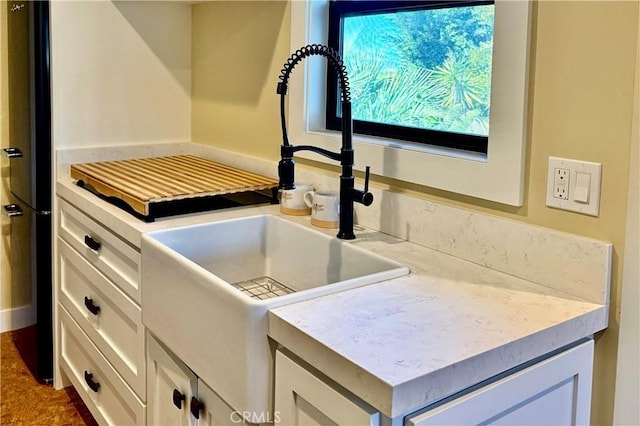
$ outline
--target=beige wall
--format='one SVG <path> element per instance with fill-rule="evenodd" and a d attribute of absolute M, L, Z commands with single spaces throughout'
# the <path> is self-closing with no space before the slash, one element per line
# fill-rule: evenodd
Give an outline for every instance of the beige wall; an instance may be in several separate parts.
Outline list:
<path fill-rule="evenodd" d="M 191 7 L 187 2 L 147 1 L 53 1 L 50 10 L 51 19 L 52 127 L 53 144 L 57 148 L 83 147 L 166 141 L 188 141 L 190 137 L 190 34 Z"/>
<path fill-rule="evenodd" d="M 610 325 L 608 330 L 597 335 L 593 415 L 595 424 L 611 424 L 612 416 L 620 300 L 621 269 L 625 230 L 628 175 L 638 18 L 638 2 L 558 1 L 540 1 L 534 6 L 534 23 L 525 204 L 521 209 L 386 179 L 379 180 L 378 184 L 426 198 L 517 220 L 612 242 L 614 246 Z M 192 47 L 192 140 L 198 142 L 274 160 L 278 157 L 280 140 L 278 98 L 275 93 L 280 68 L 290 53 L 289 39 L 290 19 L 286 2 L 220 2 L 194 5 L 192 9 Z M 550 155 L 603 163 L 601 211 L 598 218 L 547 208 L 545 204 L 547 162 Z"/>
<path fill-rule="evenodd" d="M 640 323 L 640 170 L 640 30 L 639 28 L 636 64 L 635 89 L 635 96 L 631 144 L 626 231 L 625 248 L 625 261 L 623 267 L 621 290 L 620 321 L 619 341 L 617 362 L 614 425 L 635 425 L 640 424 L 640 408 L 637 403 L 640 399 Z"/>
<path fill-rule="evenodd" d="M 255 1 L 198 3 L 192 7 L 192 141 L 262 157 L 275 159 L 279 152 L 280 141 L 279 98 L 276 94 L 277 78 L 283 63 L 289 55 L 290 14 L 287 2 Z"/>

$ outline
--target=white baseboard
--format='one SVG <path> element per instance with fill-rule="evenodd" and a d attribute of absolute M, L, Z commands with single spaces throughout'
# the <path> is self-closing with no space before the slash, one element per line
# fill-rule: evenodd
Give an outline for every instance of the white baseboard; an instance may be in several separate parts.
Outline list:
<path fill-rule="evenodd" d="M 33 307 L 34 306 L 30 304 L 14 308 L 0 310 L 0 332 L 3 333 L 7 331 L 15 330 L 29 326 L 35 323 L 35 317 Z"/>

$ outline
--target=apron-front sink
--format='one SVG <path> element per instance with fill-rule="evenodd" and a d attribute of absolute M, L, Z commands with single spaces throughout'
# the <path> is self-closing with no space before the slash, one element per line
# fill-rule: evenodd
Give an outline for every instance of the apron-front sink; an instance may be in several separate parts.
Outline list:
<path fill-rule="evenodd" d="M 143 235 L 141 248 L 142 302 L 143 321 L 147 328 L 163 342 L 236 410 L 266 413 L 270 407 L 272 384 L 272 352 L 267 337 L 268 326 L 267 311 L 272 308 L 406 275 L 410 270 L 398 263 L 317 231 L 272 215 L 261 215 L 153 232 Z"/>

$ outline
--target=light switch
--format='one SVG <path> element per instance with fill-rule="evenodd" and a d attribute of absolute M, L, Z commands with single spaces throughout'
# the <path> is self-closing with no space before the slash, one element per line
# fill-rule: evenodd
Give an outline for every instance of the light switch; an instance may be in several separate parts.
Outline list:
<path fill-rule="evenodd" d="M 589 202 L 591 175 L 588 173 L 576 172 L 576 181 L 574 193 L 574 200 L 578 202 L 588 204 Z"/>
<path fill-rule="evenodd" d="M 553 208 L 571 211 L 592 216 L 599 216 L 600 195 L 602 174 L 602 164 L 598 163 L 555 157 L 549 157 L 547 184 L 546 205 Z"/>

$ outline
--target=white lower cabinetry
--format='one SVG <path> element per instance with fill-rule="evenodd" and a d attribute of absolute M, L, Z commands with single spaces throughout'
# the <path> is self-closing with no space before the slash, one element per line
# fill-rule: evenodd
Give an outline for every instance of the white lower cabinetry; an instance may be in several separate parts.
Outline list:
<path fill-rule="evenodd" d="M 385 415 L 355 395 L 356 389 L 345 389 L 285 350 L 277 350 L 275 356 L 275 387 L 273 412 L 236 412 L 192 370 L 145 330 L 142 322 L 139 248 L 66 201 L 59 199 L 58 275 L 56 285 L 60 365 L 100 425 L 199 425 L 271 424 L 289 426 L 333 425 L 406 426 L 499 424 L 510 425 L 589 425 L 593 356 L 593 341 L 589 340 L 564 351 L 504 373 L 441 400 L 435 400 L 392 418 Z M 395 403 L 406 395 L 391 392 L 388 396 Z"/>
<path fill-rule="evenodd" d="M 429 405 L 409 415 L 390 419 L 340 387 L 315 375 L 278 350 L 276 355 L 275 406 L 274 412 L 283 425 L 374 425 L 387 424 L 413 426 L 452 425 L 575 425 L 589 425 L 593 356 L 593 340 L 579 345 L 475 389 L 461 392 L 443 401 Z"/>
<path fill-rule="evenodd" d="M 59 198 L 59 236 L 57 241 L 59 273 L 56 286 L 60 352 L 59 357 L 61 369 L 67 375 L 93 415 L 101 425 L 146 425 L 146 364 L 145 331 L 142 321 L 139 290 L 139 250 L 80 210 Z"/>
<path fill-rule="evenodd" d="M 282 425 L 303 425 L 307 426 L 316 425 L 367 425 L 376 426 L 380 425 L 380 415 L 376 410 L 349 394 L 329 384 L 302 367 L 280 351 L 276 351 L 275 403 L 274 416 Z"/>
<path fill-rule="evenodd" d="M 139 248 L 135 248 L 119 235 L 112 232 L 104 226 L 61 198 L 59 198 L 59 221 L 58 234 L 89 261 L 92 265 L 111 280 L 117 286 L 134 301 L 139 305 L 141 296 L 139 273 L 140 257 Z"/>
<path fill-rule="evenodd" d="M 237 413 L 229 406 L 209 387 L 203 382 L 183 363 L 153 337 L 149 335 L 148 342 L 147 380 L 148 402 L 148 425 L 179 425 L 218 426 L 234 424 L 244 424 L 241 413 Z"/>
<path fill-rule="evenodd" d="M 554 426 L 563 425 L 589 425 L 593 358 L 593 340 L 580 345 L 533 365 L 465 395 L 406 419 L 407 426 L 453 425 L 467 424 L 485 424 Z"/>
<path fill-rule="evenodd" d="M 59 239 L 58 244 L 60 263 L 60 289 L 58 296 L 60 302 L 91 340 L 108 359 L 117 371 L 143 400 L 146 396 L 146 389 L 144 365 L 145 361 L 145 345 L 144 328 L 141 321 L 141 308 L 116 287 L 103 275 L 95 269 L 63 240 Z"/>
<path fill-rule="evenodd" d="M 60 363 L 63 370 L 68 377 L 99 424 L 104 425 L 146 425 L 145 406 L 88 338 L 69 314 L 65 308 L 59 308 L 61 349 Z"/>
<path fill-rule="evenodd" d="M 149 358 L 147 364 L 148 416 L 149 424 L 186 425 L 194 425 L 197 421 L 190 415 L 189 404 L 192 396 L 197 395 L 197 376 L 182 363 L 170 355 L 154 338 L 150 337 L 148 341 L 148 354 Z"/>

